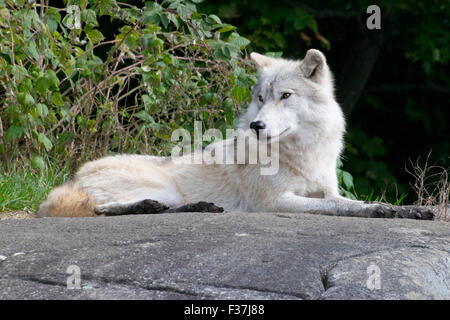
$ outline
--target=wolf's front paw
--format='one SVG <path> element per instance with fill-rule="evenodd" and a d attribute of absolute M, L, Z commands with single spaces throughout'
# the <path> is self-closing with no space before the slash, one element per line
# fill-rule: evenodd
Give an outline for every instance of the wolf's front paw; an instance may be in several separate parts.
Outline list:
<path fill-rule="evenodd" d="M 166 212 L 170 213 L 185 212 L 204 212 L 219 213 L 224 211 L 225 210 L 221 207 L 217 206 L 213 203 L 209 202 L 202 201 L 195 203 L 190 203 L 177 208 L 170 209 Z"/>
<path fill-rule="evenodd" d="M 152 214 L 161 213 L 165 212 L 168 208 L 167 206 L 157 201 L 150 199 L 146 199 L 137 203 L 136 208 L 137 206 L 136 211 L 138 211 L 140 215 L 141 214 Z"/>
<path fill-rule="evenodd" d="M 432 207 L 416 206 L 396 206 L 388 204 L 378 204 L 373 211 L 372 217 L 377 218 L 405 218 L 410 219 L 429 220 L 433 220 L 435 215 L 434 209 Z"/>
<path fill-rule="evenodd" d="M 219 213 L 224 211 L 225 210 L 221 207 L 217 206 L 213 203 L 201 201 L 200 202 L 192 204 L 192 208 L 193 212 L 215 212 L 213 213 L 219 212 Z"/>
<path fill-rule="evenodd" d="M 401 218 L 417 219 L 422 220 L 433 220 L 435 216 L 435 212 L 433 207 L 415 206 L 400 206 L 398 210 L 397 209 L 396 217 Z"/>
<path fill-rule="evenodd" d="M 393 206 L 387 204 L 381 203 L 377 203 L 373 210 L 368 210 L 372 212 L 371 213 L 368 217 L 377 218 L 392 218 L 396 217 L 396 212 Z"/>
<path fill-rule="evenodd" d="M 94 210 L 95 215 L 101 216 L 105 216 L 107 212 L 107 207 L 103 206 L 97 206 L 99 207 L 95 207 Z"/>
<path fill-rule="evenodd" d="M 98 215 L 108 216 L 121 215 L 148 214 L 156 214 L 164 212 L 169 208 L 167 206 L 157 201 L 150 199 L 146 199 L 133 203 L 117 203 L 99 206 L 94 209 L 95 214 Z"/>
<path fill-rule="evenodd" d="M 100 216 L 105 216 L 120 215 L 121 213 L 121 209 L 120 205 L 113 205 L 110 204 L 106 205 L 101 205 L 94 208 L 94 211 L 95 215 Z"/>

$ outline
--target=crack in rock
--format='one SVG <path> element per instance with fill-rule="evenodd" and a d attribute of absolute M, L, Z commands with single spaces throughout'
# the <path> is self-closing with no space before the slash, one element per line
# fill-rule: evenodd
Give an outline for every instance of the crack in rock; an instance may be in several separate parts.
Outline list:
<path fill-rule="evenodd" d="M 113 297 L 117 293 L 119 298 L 128 292 L 131 297 L 133 292 L 141 290 L 156 292 L 174 293 L 185 297 L 187 296 L 196 299 L 265 299 L 309 299 L 306 295 L 295 293 L 276 291 L 252 287 L 246 287 L 216 284 L 200 283 L 155 281 L 155 280 L 145 283 L 131 279 L 118 278 L 98 277 L 87 274 L 83 274 L 81 284 L 81 290 L 75 290 L 70 292 L 93 298 L 106 299 Z M 57 286 L 65 289 L 67 284 L 60 281 L 41 278 L 35 275 L 19 275 L 17 276 L 8 276 L 0 278 L 2 280 L 14 279 L 17 280 L 29 281 L 44 285 Z"/>
<path fill-rule="evenodd" d="M 332 269 L 339 263 L 337 262 L 330 264 L 324 268 L 323 267 L 320 271 L 320 276 L 324 291 L 324 292 L 328 290 L 330 287 L 329 278 L 329 274 Z"/>
<path fill-rule="evenodd" d="M 283 292 L 251 287 L 244 287 L 219 284 L 199 283 L 194 283 L 179 281 L 156 281 L 154 280 L 147 284 L 143 284 L 138 281 L 134 280 L 120 278 L 96 277 L 89 275 L 84 275 L 82 279 L 89 281 L 89 285 L 102 283 L 105 284 L 124 285 L 135 288 L 152 291 L 161 291 L 186 295 L 201 299 L 207 298 L 211 299 L 307 299 L 306 295 L 301 295 L 297 293 Z"/>
<path fill-rule="evenodd" d="M 40 284 L 55 286 L 66 287 L 66 283 L 63 284 L 57 281 L 43 278 L 39 278 L 35 275 L 14 275 L 12 276 L 8 275 L 0 278 L 0 280 L 10 280 L 10 279 L 27 281 L 34 282 Z"/>
<path fill-rule="evenodd" d="M 245 290 L 252 291 L 260 293 L 266 293 L 272 295 L 277 295 L 290 296 L 292 300 L 293 299 L 298 299 L 305 300 L 311 298 L 307 295 L 296 292 L 288 292 L 275 290 L 271 290 L 249 286 L 235 286 L 223 284 L 207 284 L 199 283 L 196 285 L 199 285 L 216 288 L 220 290 L 224 289 L 241 290 Z"/>

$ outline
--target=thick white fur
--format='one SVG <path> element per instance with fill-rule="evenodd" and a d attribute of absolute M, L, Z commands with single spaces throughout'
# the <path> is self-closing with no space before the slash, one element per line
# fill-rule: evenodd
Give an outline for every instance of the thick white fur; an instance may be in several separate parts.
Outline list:
<path fill-rule="evenodd" d="M 254 53 L 250 56 L 258 66 L 259 80 L 252 93 L 252 101 L 239 123 L 240 128 L 247 129 L 252 121 L 264 121 L 267 130 L 260 135 L 268 135 L 275 132 L 284 132 L 280 137 L 272 139 L 272 143 L 279 143 L 279 171 L 274 175 L 262 175 L 259 164 L 222 164 L 204 165 L 175 163 L 172 159 L 149 156 L 123 155 L 107 157 L 86 164 L 77 172 L 71 187 L 83 191 L 96 206 L 113 206 L 119 203 L 127 203 L 147 199 L 153 199 L 172 207 L 200 201 L 212 202 L 228 211 L 243 211 L 332 212 L 344 198 L 339 196 L 336 174 L 336 162 L 342 150 L 345 125 L 343 114 L 334 97 L 332 76 L 323 54 L 317 50 L 309 50 L 304 59 L 299 61 L 271 58 Z M 41 215 L 46 215 L 46 208 L 60 200 L 61 190 L 55 189 L 41 206 Z M 232 152 L 233 144 L 228 141 L 224 144 L 225 152 Z M 281 99 L 282 93 L 292 94 L 286 99 Z"/>

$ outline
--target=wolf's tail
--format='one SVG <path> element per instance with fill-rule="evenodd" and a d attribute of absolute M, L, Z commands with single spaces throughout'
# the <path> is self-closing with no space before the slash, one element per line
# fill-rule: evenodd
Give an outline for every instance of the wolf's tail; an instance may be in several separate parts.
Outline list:
<path fill-rule="evenodd" d="M 96 205 L 95 201 L 88 196 L 82 189 L 72 182 L 69 182 L 52 190 L 45 201 L 39 206 L 37 213 L 37 217 L 86 217 L 95 216 L 94 209 Z"/>

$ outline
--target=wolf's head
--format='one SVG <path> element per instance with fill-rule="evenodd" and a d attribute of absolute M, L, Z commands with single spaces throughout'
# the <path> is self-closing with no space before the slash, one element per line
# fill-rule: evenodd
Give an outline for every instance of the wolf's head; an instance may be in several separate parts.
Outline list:
<path fill-rule="evenodd" d="M 281 141 L 294 138 L 304 145 L 316 143 L 325 138 L 324 135 L 335 135 L 340 140 L 344 131 L 344 120 L 341 109 L 335 101 L 332 75 L 327 65 L 325 57 L 319 50 L 310 49 L 303 60 L 296 61 L 277 58 L 273 58 L 256 53 L 251 53 L 251 59 L 256 63 L 258 70 L 258 82 L 252 90 L 252 100 L 245 114 L 240 120 L 239 128 L 244 130 L 252 129 L 259 139 L 266 138 L 270 141 Z"/>

